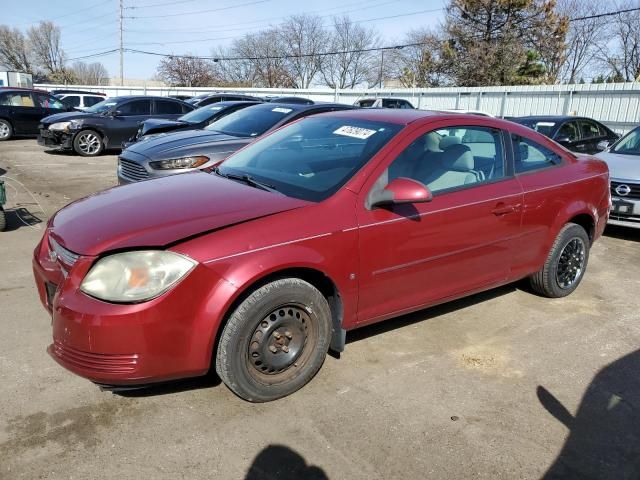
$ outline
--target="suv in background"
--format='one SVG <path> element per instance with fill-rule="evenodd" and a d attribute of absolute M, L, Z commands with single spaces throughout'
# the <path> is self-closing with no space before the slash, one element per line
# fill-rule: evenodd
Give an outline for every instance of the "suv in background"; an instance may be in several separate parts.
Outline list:
<path fill-rule="evenodd" d="M 365 99 L 360 99 L 354 102 L 354 106 L 365 108 L 382 108 L 405 109 L 413 109 L 415 108 L 411 103 L 406 100 L 398 98 L 363 98 Z"/>
<path fill-rule="evenodd" d="M 121 149 L 122 143 L 135 134 L 141 122 L 150 118 L 175 119 L 194 109 L 194 107 L 182 101 L 165 97 L 141 96 L 123 96 L 108 99 L 96 104 L 82 112 L 73 112 L 54 115 L 42 119 L 38 144 L 49 147 L 56 147 L 67 150 L 73 150 L 81 156 L 98 156 L 106 149 Z"/>
<path fill-rule="evenodd" d="M 83 111 L 87 108 L 92 106 L 106 99 L 106 95 L 94 93 L 61 93 L 54 95 L 58 98 L 68 107 Z"/>
<path fill-rule="evenodd" d="M 8 140 L 15 135 L 34 135 L 38 133 L 38 126 L 42 118 L 55 114 L 63 113 L 69 110 L 61 101 L 45 91 L 14 88 L 0 88 L 0 141 Z"/>

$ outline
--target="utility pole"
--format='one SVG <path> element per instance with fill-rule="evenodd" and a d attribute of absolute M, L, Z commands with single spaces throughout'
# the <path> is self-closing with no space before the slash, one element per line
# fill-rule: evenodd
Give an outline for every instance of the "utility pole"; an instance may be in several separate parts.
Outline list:
<path fill-rule="evenodd" d="M 123 63 L 124 65 L 123 56 L 123 0 L 119 0 L 119 44 L 120 66 L 120 85 L 123 86 L 124 84 L 124 70 Z"/>

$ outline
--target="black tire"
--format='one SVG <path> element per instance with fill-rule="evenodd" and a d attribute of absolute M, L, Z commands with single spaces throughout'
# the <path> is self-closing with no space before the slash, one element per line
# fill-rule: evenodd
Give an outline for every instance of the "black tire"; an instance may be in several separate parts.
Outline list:
<path fill-rule="evenodd" d="M 582 226 L 572 223 L 568 223 L 560 231 L 550 251 L 542 269 L 530 277 L 531 286 L 536 293 L 551 298 L 558 298 L 566 296 L 573 292 L 579 285 L 587 268 L 590 245 L 590 238 Z"/>
<path fill-rule="evenodd" d="M 7 226 L 6 213 L 0 206 L 0 231 L 4 231 L 6 228 Z"/>
<path fill-rule="evenodd" d="M 79 132 L 75 135 L 73 142 L 73 149 L 78 154 L 85 157 L 92 157 L 100 155 L 104 149 L 104 143 L 100 134 L 93 130 L 86 129 Z"/>
<path fill-rule="evenodd" d="M 10 122 L 6 120 L 2 119 L 0 119 L 0 141 L 5 141 L 10 139 L 13 135 L 13 128 Z"/>
<path fill-rule="evenodd" d="M 236 395 L 250 402 L 264 402 L 278 399 L 297 391 L 311 380 L 322 366 L 330 344 L 332 322 L 330 308 L 324 296 L 309 283 L 297 278 L 283 278 L 267 284 L 255 290 L 232 313 L 222 332 L 216 354 L 216 370 L 220 378 Z"/>

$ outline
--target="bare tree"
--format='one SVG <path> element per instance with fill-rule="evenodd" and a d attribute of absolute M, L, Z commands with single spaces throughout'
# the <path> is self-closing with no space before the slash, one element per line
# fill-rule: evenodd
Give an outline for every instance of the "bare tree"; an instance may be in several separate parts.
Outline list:
<path fill-rule="evenodd" d="M 77 82 L 84 85 L 108 85 L 109 81 L 108 73 L 105 67 L 102 63 L 97 62 L 89 64 L 82 62 L 75 62 L 71 68 L 71 72 L 75 77 Z"/>
<path fill-rule="evenodd" d="M 215 82 L 214 72 L 210 61 L 196 57 L 193 57 L 188 54 L 184 56 L 169 56 L 162 59 L 157 69 L 157 77 L 164 81 L 172 86 L 201 87 L 210 86 Z"/>
<path fill-rule="evenodd" d="M 28 41 L 24 34 L 18 29 L 12 29 L 4 25 L 0 25 L 0 64 L 9 69 L 17 71 L 28 72 L 32 72 L 32 65 L 29 48 Z"/>
<path fill-rule="evenodd" d="M 331 38 L 328 49 L 332 52 L 342 52 L 326 56 L 322 63 L 321 72 L 324 84 L 332 88 L 353 88 L 371 78 L 371 73 L 375 71 L 377 55 L 363 50 L 374 48 L 379 45 L 379 40 L 375 30 L 366 28 L 354 22 L 347 16 L 333 18 L 333 27 L 329 34 Z"/>
<path fill-rule="evenodd" d="M 234 41 L 230 49 L 231 58 L 239 58 L 249 63 L 253 74 L 253 84 L 262 87 L 294 87 L 295 83 L 286 58 L 287 53 L 282 41 L 282 37 L 276 28 L 271 28 L 254 34 L 250 34 Z M 241 61 L 239 60 L 225 60 L 229 61 Z"/>
<path fill-rule="evenodd" d="M 611 23 L 606 36 L 609 42 L 601 47 L 599 56 L 603 63 L 611 72 L 611 77 L 625 81 L 632 81 L 640 77 L 640 11 L 632 11 L 617 15 Z M 638 2 L 627 2 L 617 4 L 618 10 L 628 9 L 638 7 Z"/>
<path fill-rule="evenodd" d="M 51 81 L 66 83 L 73 80 L 73 76 L 65 67 L 65 53 L 61 46 L 61 36 L 60 29 L 53 22 L 47 21 L 42 21 L 38 26 L 30 27 L 27 32 L 31 50 L 36 64 L 42 68 Z"/>
<path fill-rule="evenodd" d="M 253 86 L 254 82 L 255 74 L 253 66 L 251 62 L 243 59 L 233 60 L 222 60 L 234 56 L 233 50 L 229 49 L 220 48 L 212 50 L 212 56 L 217 60 L 214 60 L 213 68 L 215 75 L 218 79 L 221 86 L 248 87 Z"/>
<path fill-rule="evenodd" d="M 293 85 L 297 88 L 308 88 L 320 70 L 324 58 L 320 55 L 326 47 L 328 35 L 323 27 L 321 16 L 296 15 L 287 19 L 278 29 L 287 58 L 287 69 L 290 73 Z"/>

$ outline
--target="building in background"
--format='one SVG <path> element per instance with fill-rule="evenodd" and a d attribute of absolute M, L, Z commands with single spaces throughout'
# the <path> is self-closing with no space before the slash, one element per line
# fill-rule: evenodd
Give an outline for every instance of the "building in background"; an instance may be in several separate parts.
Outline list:
<path fill-rule="evenodd" d="M 28 73 L 20 72 L 0 71 L 0 87 L 10 87 L 29 88 L 33 88 L 33 82 L 32 75 Z"/>

